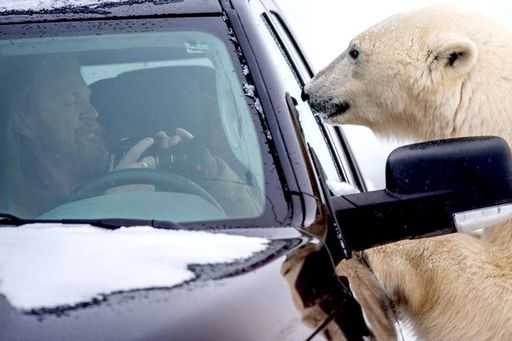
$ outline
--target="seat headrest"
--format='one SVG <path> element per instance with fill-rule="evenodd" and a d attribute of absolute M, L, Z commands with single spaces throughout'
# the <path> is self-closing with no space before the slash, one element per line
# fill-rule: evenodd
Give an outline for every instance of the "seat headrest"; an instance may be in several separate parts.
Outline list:
<path fill-rule="evenodd" d="M 91 85 L 92 96 L 91 101 L 100 115 L 100 121 L 107 130 L 107 140 L 111 143 L 115 143 L 125 137 L 139 139 L 149 136 L 153 136 L 157 131 L 165 130 L 171 133 L 178 127 L 186 129 L 199 139 L 207 138 L 209 120 L 218 113 L 218 107 L 215 71 L 211 68 L 203 66 L 173 66 L 155 68 L 126 72 L 115 77 L 98 81 Z"/>

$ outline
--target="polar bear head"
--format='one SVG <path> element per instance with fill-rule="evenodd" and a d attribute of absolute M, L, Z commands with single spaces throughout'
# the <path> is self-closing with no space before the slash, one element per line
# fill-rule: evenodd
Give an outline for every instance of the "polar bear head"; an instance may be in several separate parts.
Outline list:
<path fill-rule="evenodd" d="M 315 110 L 325 114 L 332 123 L 367 125 L 380 135 L 419 139 L 444 138 L 463 134 L 458 126 L 469 107 L 476 83 L 481 81 L 475 73 L 479 66 L 480 45 L 493 40 L 492 33 L 486 34 L 486 24 L 473 14 L 442 7 L 431 7 L 391 17 L 354 38 L 346 50 L 305 87 L 305 92 Z M 488 70 L 488 76 L 492 77 L 492 70 Z"/>

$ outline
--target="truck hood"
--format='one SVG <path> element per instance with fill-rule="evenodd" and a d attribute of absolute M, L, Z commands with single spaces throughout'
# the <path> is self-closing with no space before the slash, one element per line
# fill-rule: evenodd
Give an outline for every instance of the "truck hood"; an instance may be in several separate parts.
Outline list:
<path fill-rule="evenodd" d="M 271 243 L 269 239 L 256 237 L 183 230 L 165 230 L 142 226 L 118 229 L 113 231 L 93 227 L 88 225 L 72 227 L 52 224 L 32 224 L 19 227 L 0 228 L 0 292 L 15 309 L 29 312 L 67 308 L 99 301 L 112 293 L 154 288 L 172 288 L 201 278 L 199 270 L 202 266 L 216 264 L 219 271 L 229 265 L 246 263 L 253 257 L 269 248 Z M 224 277 L 219 272 L 215 277 Z"/>
<path fill-rule="evenodd" d="M 257 327 L 256 339 L 268 333 L 269 340 L 293 324 L 294 333 L 287 333 L 292 337 L 303 336 L 310 332 L 302 323 L 294 307 L 286 281 L 280 274 L 280 267 L 286 253 L 303 241 L 299 234 L 285 228 L 230 231 L 230 233 L 245 233 L 245 236 L 225 233 L 176 230 L 160 230 L 149 227 L 132 227 L 111 231 L 88 226 L 70 226 L 50 224 L 34 224 L 0 229 L 0 339 L 96 339 L 154 340 L 167 339 L 247 339 L 246 331 Z M 227 328 L 206 332 L 196 326 L 199 321 L 205 326 L 210 323 L 214 326 L 225 324 Z M 239 328 L 228 328 L 236 320 L 242 318 L 241 311 L 249 314 L 251 323 L 245 318 L 239 321 Z M 263 331 L 255 322 L 259 319 L 262 326 L 273 322 L 276 328 Z M 276 238 L 276 231 L 287 231 Z"/>

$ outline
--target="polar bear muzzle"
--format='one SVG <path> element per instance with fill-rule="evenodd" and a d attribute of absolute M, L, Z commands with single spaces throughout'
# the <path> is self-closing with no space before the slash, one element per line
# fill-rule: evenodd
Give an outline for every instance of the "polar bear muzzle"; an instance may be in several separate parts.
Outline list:
<path fill-rule="evenodd" d="M 350 103 L 345 100 L 338 100 L 334 98 L 320 98 L 314 95 L 312 96 L 306 93 L 303 97 L 308 99 L 311 106 L 314 111 L 323 114 L 329 118 L 340 115 L 344 114 L 349 111 L 351 107 Z"/>
<path fill-rule="evenodd" d="M 350 104 L 346 101 L 342 101 L 340 102 L 335 104 L 335 113 L 334 111 L 333 115 L 340 115 L 346 113 L 350 108 Z"/>

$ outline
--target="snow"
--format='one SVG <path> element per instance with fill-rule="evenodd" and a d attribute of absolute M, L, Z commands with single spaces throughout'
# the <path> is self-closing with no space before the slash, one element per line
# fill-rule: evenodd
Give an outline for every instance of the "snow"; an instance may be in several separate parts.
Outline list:
<path fill-rule="evenodd" d="M 328 187 L 332 192 L 335 196 L 339 196 L 353 194 L 358 193 L 360 192 L 358 188 L 350 184 L 345 182 L 334 181 L 327 178 L 326 182 Z"/>
<path fill-rule="evenodd" d="M 194 273 L 187 269 L 187 265 L 198 264 L 227 263 L 246 258 L 265 249 L 268 243 L 267 239 L 191 231 L 162 230 L 149 227 L 139 227 L 123 228 L 113 231 L 88 226 L 69 226 L 50 224 L 32 224 L 19 227 L 0 227 L 0 295 L 4 295 L 11 305 L 22 310 L 71 306 L 101 298 L 110 293 L 138 289 L 174 286 L 194 278 Z"/>
<path fill-rule="evenodd" d="M 73 7 L 87 5 L 96 5 L 103 2 L 115 2 L 126 1 L 124 0 L 107 0 L 109 1 L 101 0 L 2 0 L 0 6 L 0 11 L 17 10 L 32 10 L 36 11 L 41 10 L 59 8 L 69 6 Z"/>

